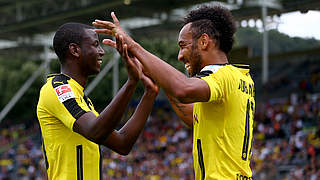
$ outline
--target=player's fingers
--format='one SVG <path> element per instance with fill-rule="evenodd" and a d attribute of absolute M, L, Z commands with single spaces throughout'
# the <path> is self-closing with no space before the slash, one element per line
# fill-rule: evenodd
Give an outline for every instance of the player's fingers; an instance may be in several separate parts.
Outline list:
<path fill-rule="evenodd" d="M 123 59 L 125 59 L 127 64 L 130 65 L 128 64 L 132 65 L 132 61 L 131 63 L 130 59 L 128 55 L 127 46 L 125 43 L 123 46 L 123 57 L 126 57 Z"/>
<path fill-rule="evenodd" d="M 105 33 L 109 35 L 114 35 L 116 32 L 116 25 L 111 22 L 105 21 L 96 20 L 96 21 L 92 23 L 92 24 L 97 27 L 101 27 L 105 30 L 101 30 L 100 32 Z"/>
<path fill-rule="evenodd" d="M 114 32 L 112 30 L 104 29 L 94 29 L 95 32 L 100 34 L 104 34 L 112 36 L 114 36 Z"/>
<path fill-rule="evenodd" d="M 151 76 L 149 72 L 147 71 L 146 70 L 143 66 L 142 64 L 142 72 L 146 75 L 150 77 Z"/>
<path fill-rule="evenodd" d="M 147 79 L 146 75 L 143 73 L 141 75 L 141 79 L 144 84 L 145 84 L 145 83 Z"/>
<path fill-rule="evenodd" d="M 143 67 L 141 63 L 134 57 L 132 57 L 131 60 L 134 65 L 138 68 L 142 70 L 143 70 Z M 129 56 L 130 58 L 130 55 Z"/>
<path fill-rule="evenodd" d="M 136 64 L 141 67 L 143 67 L 143 66 L 139 60 L 135 57 L 133 59 L 135 63 Z"/>
<path fill-rule="evenodd" d="M 104 39 L 102 42 L 102 43 L 107 45 L 116 49 L 117 48 L 116 43 L 115 41 L 108 39 Z"/>
<path fill-rule="evenodd" d="M 119 34 L 117 34 L 115 35 L 116 41 L 116 47 L 120 55 L 122 56 L 122 52 L 123 54 L 122 49 L 122 43 L 121 45 L 122 42 L 120 40 Z"/>
<path fill-rule="evenodd" d="M 114 22 L 117 26 L 120 26 L 119 20 L 117 18 L 114 12 L 111 12 L 111 15 Z"/>
<path fill-rule="evenodd" d="M 124 43 L 121 38 L 123 37 L 119 38 L 121 39 L 122 49 L 122 55 L 125 59 L 127 62 L 127 64 L 132 65 L 132 63 L 128 54 L 127 44 Z"/>
<path fill-rule="evenodd" d="M 114 23 L 108 21 L 96 20 L 92 23 L 92 24 L 97 27 L 101 27 L 105 28 L 112 29 L 116 27 Z"/>
<path fill-rule="evenodd" d="M 132 67 L 133 69 L 134 65 L 128 55 L 127 46 L 125 43 L 123 46 L 123 53 L 122 55 L 125 62 L 127 68 L 131 70 L 129 71 L 132 72 Z"/>
<path fill-rule="evenodd" d="M 112 26 L 106 23 L 98 22 L 98 20 L 97 20 L 93 22 L 92 21 L 92 25 L 96 27 L 106 28 L 110 29 L 114 28 Z"/>
<path fill-rule="evenodd" d="M 125 46 L 123 39 L 124 38 L 120 35 L 117 35 L 118 38 L 117 39 L 118 51 L 121 55 L 122 57 L 127 58 L 127 57 L 124 51 L 125 51 L 124 48 L 124 44 Z"/>
<path fill-rule="evenodd" d="M 145 87 L 147 86 L 151 87 L 153 83 L 150 77 L 147 76 L 143 73 L 142 72 L 141 80 Z"/>

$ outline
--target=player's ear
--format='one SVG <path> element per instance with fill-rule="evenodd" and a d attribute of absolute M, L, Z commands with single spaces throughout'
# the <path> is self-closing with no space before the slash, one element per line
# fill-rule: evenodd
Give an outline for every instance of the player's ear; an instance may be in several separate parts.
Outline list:
<path fill-rule="evenodd" d="M 207 48 L 209 43 L 210 38 L 209 38 L 208 34 L 204 33 L 203 33 L 198 40 L 198 44 L 201 50 L 202 49 L 203 50 Z"/>
<path fill-rule="evenodd" d="M 69 46 L 69 50 L 70 54 L 78 58 L 80 57 L 81 51 L 80 46 L 74 43 L 70 43 Z"/>

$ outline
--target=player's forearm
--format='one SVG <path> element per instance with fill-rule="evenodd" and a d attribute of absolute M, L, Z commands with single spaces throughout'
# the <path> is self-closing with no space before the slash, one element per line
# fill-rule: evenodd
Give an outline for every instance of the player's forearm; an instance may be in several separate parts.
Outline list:
<path fill-rule="evenodd" d="M 104 140 L 116 127 L 120 121 L 129 102 L 135 90 L 137 85 L 137 81 L 130 81 L 128 80 L 113 99 L 111 102 L 102 112 L 97 118 L 96 122 L 93 128 L 91 128 L 92 130 L 92 135 L 95 139 L 99 139 L 99 141 Z"/>
<path fill-rule="evenodd" d="M 152 93 L 148 93 L 146 92 L 143 96 L 133 115 L 132 116 L 127 122 L 118 132 L 113 134 L 113 136 L 117 136 L 117 143 L 109 141 L 111 140 L 109 139 L 116 139 L 114 138 L 108 138 L 104 144 L 105 145 L 115 151 L 123 155 L 127 155 L 131 150 L 133 146 L 140 134 L 143 129 L 149 115 L 152 109 L 152 107 L 154 103 L 154 99 L 156 98 L 156 94 Z"/>

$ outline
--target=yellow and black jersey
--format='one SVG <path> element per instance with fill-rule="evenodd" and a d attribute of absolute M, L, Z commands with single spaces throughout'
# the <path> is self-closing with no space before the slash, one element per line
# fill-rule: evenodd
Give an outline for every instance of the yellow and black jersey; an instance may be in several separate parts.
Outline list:
<path fill-rule="evenodd" d="M 90 100 L 83 93 L 84 88 L 73 79 L 63 74 L 49 75 L 46 84 L 41 88 L 40 95 L 37 107 L 37 114 L 41 129 L 43 144 L 43 150 L 46 162 L 46 166 L 49 179 L 70 180 L 80 180 L 84 179 L 97 180 L 102 178 L 100 176 L 101 172 L 101 162 L 100 149 L 98 145 L 88 140 L 81 135 L 73 131 L 73 123 L 85 113 L 91 111 L 97 116 L 99 115 L 95 110 Z"/>
<path fill-rule="evenodd" d="M 193 148 L 195 179 L 200 180 L 233 180 L 252 179 L 252 173 L 249 165 L 251 154 L 253 131 L 253 118 L 255 106 L 254 91 L 254 83 L 249 73 L 249 66 L 243 65 L 239 66 L 226 64 L 227 65 L 209 65 L 203 68 L 197 76 L 207 82 L 210 88 L 210 98 L 208 102 L 202 102 L 194 103 L 193 116 L 194 127 Z"/>

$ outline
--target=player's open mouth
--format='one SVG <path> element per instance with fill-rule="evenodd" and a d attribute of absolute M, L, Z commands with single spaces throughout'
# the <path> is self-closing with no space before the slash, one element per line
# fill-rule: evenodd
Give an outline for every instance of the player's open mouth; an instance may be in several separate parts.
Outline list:
<path fill-rule="evenodd" d="M 98 62 L 101 66 L 102 63 L 102 59 L 98 59 Z"/>

